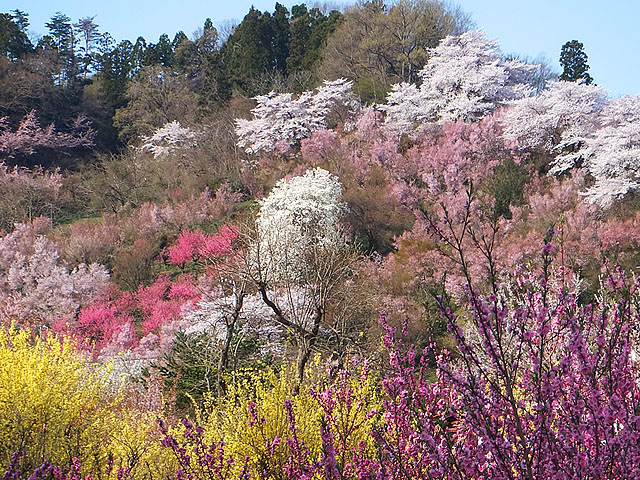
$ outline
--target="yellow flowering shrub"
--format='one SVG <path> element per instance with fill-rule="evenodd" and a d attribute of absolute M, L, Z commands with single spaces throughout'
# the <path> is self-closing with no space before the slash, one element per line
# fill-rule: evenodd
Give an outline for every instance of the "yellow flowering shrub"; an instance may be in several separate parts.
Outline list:
<path fill-rule="evenodd" d="M 291 452 L 285 440 L 293 435 L 285 402 L 290 401 L 295 423 L 297 437 L 308 448 L 310 459 L 320 459 L 322 453 L 321 424 L 328 421 L 323 408 L 323 392 L 329 392 L 328 388 L 333 388 L 334 397 L 338 399 L 333 410 L 334 440 L 355 449 L 363 440 L 372 453 L 374 448 L 370 433 L 378 417 L 370 413 L 380 408 L 379 384 L 367 376 L 343 376 L 344 384 L 339 386 L 340 378 L 331 382 L 317 364 L 311 370 L 298 394 L 294 394 L 297 378 L 294 365 L 284 368 L 278 373 L 267 369 L 246 374 L 231 381 L 225 398 L 208 398 L 202 411 L 198 411 L 197 421 L 205 426 L 206 438 L 208 442 L 224 441 L 225 456 L 233 457 L 235 467 L 239 472 L 248 456 L 252 478 L 262 478 L 266 472 L 269 478 L 277 478 L 283 471 L 282 466 L 286 463 Z M 349 390 L 349 401 L 339 397 L 344 390 Z"/>
<path fill-rule="evenodd" d="M 24 456 L 21 461 L 21 471 L 30 471 L 46 460 L 66 468 L 74 457 L 80 460 L 83 471 L 104 472 L 111 457 L 115 473 L 120 466 L 131 470 L 131 478 L 162 478 L 175 466 L 163 453 L 158 438 L 154 412 L 130 410 L 126 408 L 123 382 L 114 375 L 112 364 L 94 364 L 77 353 L 71 341 L 52 337 L 34 339 L 30 333 L 11 329 L 0 329 L 0 468 L 5 469 L 14 451 L 23 450 Z"/>

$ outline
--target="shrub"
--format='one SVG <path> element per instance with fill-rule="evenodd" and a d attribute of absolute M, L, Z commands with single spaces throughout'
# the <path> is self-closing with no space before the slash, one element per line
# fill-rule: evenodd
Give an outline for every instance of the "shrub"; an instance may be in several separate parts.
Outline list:
<path fill-rule="evenodd" d="M 149 409 L 129 408 L 133 392 L 125 390 L 125 384 L 111 363 L 95 364 L 78 355 L 71 341 L 50 336 L 33 338 L 28 332 L 4 328 L 0 332 L 0 468 L 9 466 L 13 454 L 17 451 L 23 452 L 18 470 L 20 475 L 41 466 L 44 461 L 60 466 L 64 471 L 72 469 L 79 461 L 87 471 L 104 472 L 110 462 L 115 471 L 121 468 L 129 472 L 131 478 L 159 478 L 174 466 L 162 457 L 154 423 L 157 413 Z"/>

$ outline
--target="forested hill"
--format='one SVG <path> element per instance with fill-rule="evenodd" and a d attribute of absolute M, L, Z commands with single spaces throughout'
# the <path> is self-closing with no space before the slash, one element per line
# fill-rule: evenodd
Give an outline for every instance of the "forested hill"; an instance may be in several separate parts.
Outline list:
<path fill-rule="evenodd" d="M 47 32 L 34 45 L 27 34 L 29 25 L 28 13 L 18 10 L 2 14 L 0 28 L 0 113 L 14 129 L 24 116 L 34 110 L 42 127 L 53 123 L 58 131 L 74 133 L 74 121 L 78 116 L 87 117 L 96 133 L 96 150 L 115 152 L 173 119 L 188 123 L 202 122 L 215 112 L 226 109 L 231 100 L 276 91 L 300 92 L 317 86 L 324 79 L 347 77 L 355 81 L 355 90 L 365 102 L 382 101 L 391 84 L 401 81 L 412 81 L 427 59 L 427 49 L 435 46 L 445 35 L 461 33 L 470 25 L 469 17 L 459 10 L 450 10 L 437 1 L 401 2 L 391 10 L 378 0 L 343 12 L 326 9 L 310 8 L 303 4 L 288 9 L 277 3 L 273 12 L 262 12 L 252 8 L 238 25 L 226 25 L 220 33 L 208 18 L 201 28 L 189 36 L 180 30 L 172 37 L 164 33 L 156 42 L 141 37 L 117 42 L 89 16 L 75 20 L 59 12 L 46 23 Z M 64 151 L 73 146 L 62 143 L 39 154 L 38 164 L 74 164 Z M 35 162 L 26 152 L 14 152 L 13 162 L 27 165 Z"/>
<path fill-rule="evenodd" d="M 28 15 L 18 10 L 0 15 L 0 468 L 5 479 L 302 479 L 347 480 L 640 479 L 640 282 L 640 97 L 612 98 L 590 75 L 585 46 L 574 38 L 559 46 L 561 71 L 505 53 L 461 10 L 436 0 L 401 0 L 389 6 L 370 0 L 342 11 L 276 4 L 273 13 L 250 9 L 242 22 L 222 33 L 207 19 L 195 34 L 162 35 L 154 45 L 141 38 L 116 44 L 89 16 L 74 22 L 59 12 L 46 24 L 49 32 L 34 45 L 27 33 Z"/>

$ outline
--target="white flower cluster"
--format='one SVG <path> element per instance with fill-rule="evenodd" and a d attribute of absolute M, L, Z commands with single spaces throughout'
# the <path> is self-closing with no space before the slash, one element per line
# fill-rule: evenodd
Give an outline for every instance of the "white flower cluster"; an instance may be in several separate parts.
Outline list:
<path fill-rule="evenodd" d="M 558 175 L 576 167 L 581 167 L 595 179 L 594 185 L 585 192 L 586 199 L 603 207 L 610 207 L 615 199 L 640 188 L 640 101 L 640 97 L 625 97 L 609 100 L 604 90 L 596 86 L 570 82 L 558 81 L 536 96 L 515 101 L 502 118 L 505 138 L 517 141 L 520 148 L 530 148 L 543 147 L 555 154 L 549 174 Z"/>
<path fill-rule="evenodd" d="M 339 221 L 345 207 L 342 201 L 342 186 L 337 177 L 322 169 L 317 168 L 308 171 L 303 175 L 295 177 L 290 180 L 282 179 L 274 187 L 268 197 L 261 201 L 261 207 L 256 221 L 259 238 L 257 255 L 262 275 L 272 279 L 294 279 L 304 262 L 305 254 L 311 247 L 329 249 L 345 244 L 339 229 Z"/>
<path fill-rule="evenodd" d="M 511 107 L 501 119 L 504 129 L 505 138 L 518 141 L 520 148 L 530 148 L 543 147 L 558 154 L 552 168 L 552 174 L 559 174 L 574 166 L 580 159 L 579 149 L 596 126 L 598 114 L 607 100 L 606 92 L 597 86 L 563 81 L 556 81 L 538 95 L 521 99 L 511 103 Z"/>
<path fill-rule="evenodd" d="M 239 336 L 254 335 L 260 340 L 259 352 L 260 356 L 270 355 L 276 358 L 280 358 L 284 355 L 285 339 L 283 328 L 273 321 L 274 313 L 263 301 L 259 293 L 244 296 L 242 308 L 238 320 L 239 329 L 235 334 Z M 189 312 L 185 318 L 192 324 L 184 331 L 189 334 L 205 332 L 213 336 L 217 342 L 223 343 L 226 335 L 226 321 L 233 313 L 236 299 L 232 297 L 223 297 L 210 301 L 202 301 L 198 303 L 198 309 Z"/>
<path fill-rule="evenodd" d="M 238 137 L 237 145 L 245 149 L 248 153 L 271 152 L 283 146 L 290 146 L 309 136 L 315 131 L 322 130 L 327 128 L 326 118 L 331 109 L 337 105 L 353 106 L 354 100 L 351 93 L 352 82 L 343 78 L 335 81 L 325 81 L 323 86 L 313 91 L 303 92 L 296 100 L 291 93 L 277 94 L 273 92 L 266 95 L 254 97 L 258 105 L 252 110 L 253 120 L 236 119 L 236 133 Z"/>
<path fill-rule="evenodd" d="M 148 137 L 143 137 L 143 144 L 139 149 L 151 152 L 155 158 L 159 158 L 167 156 L 178 148 L 193 147 L 197 145 L 196 139 L 198 135 L 193 130 L 181 126 L 179 122 L 173 121 L 164 125 L 156 130 L 152 136 Z"/>
<path fill-rule="evenodd" d="M 386 113 L 386 125 L 388 129 L 397 133 L 409 132 L 416 124 L 430 122 L 445 122 L 460 119 L 471 121 L 481 118 L 509 101 L 530 95 L 532 91 L 529 80 L 537 67 L 515 60 L 503 60 L 498 44 L 494 41 L 487 39 L 481 30 L 473 30 L 458 36 L 449 36 L 443 39 L 437 47 L 429 51 L 430 59 L 424 68 L 418 73 L 423 82 L 420 86 L 404 83 L 394 85 L 387 98 L 386 104 L 378 107 Z"/>

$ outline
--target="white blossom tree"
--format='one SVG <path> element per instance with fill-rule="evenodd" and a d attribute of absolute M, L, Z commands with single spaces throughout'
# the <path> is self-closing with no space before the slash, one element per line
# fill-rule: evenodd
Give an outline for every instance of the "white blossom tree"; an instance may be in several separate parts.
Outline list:
<path fill-rule="evenodd" d="M 285 149 L 297 143 L 302 139 L 308 137 L 315 131 L 326 129 L 328 125 L 326 119 L 330 111 L 338 105 L 346 105 L 356 108 L 356 103 L 351 92 L 352 82 L 343 78 L 333 81 L 325 81 L 323 86 L 313 91 L 303 92 L 298 98 L 294 98 L 292 93 L 277 94 L 273 92 L 265 95 L 255 97 L 257 104 L 252 111 L 253 118 L 249 120 L 245 119 L 236 119 L 236 132 L 238 139 L 237 145 L 245 149 L 248 153 L 271 152 L 277 149 Z"/>
<path fill-rule="evenodd" d="M 260 240 L 258 257 L 262 263 L 262 275 L 270 281 L 295 280 L 300 274 L 299 267 L 304 265 L 305 251 L 313 245 L 329 249 L 342 247 L 344 243 L 339 227 L 340 218 L 345 209 L 345 204 L 341 201 L 342 193 L 342 185 L 337 178 L 324 169 L 316 168 L 289 180 L 283 179 L 278 182 L 267 197 L 260 202 L 260 209 L 256 222 L 257 233 Z"/>
<path fill-rule="evenodd" d="M 274 313 L 263 301 L 260 293 L 244 294 L 240 305 L 238 295 L 224 296 L 199 302 L 196 309 L 189 312 L 185 318 L 192 324 L 184 330 L 188 334 L 204 332 L 211 334 L 220 345 L 223 351 L 229 337 L 227 333 L 228 317 L 237 316 L 237 320 L 234 326 L 237 330 L 235 343 L 241 342 L 243 337 L 254 334 L 260 341 L 258 356 L 263 357 L 270 356 L 276 359 L 281 358 L 284 353 L 284 337 L 282 327 L 273 319 Z"/>
<path fill-rule="evenodd" d="M 640 189 L 640 96 L 620 98 L 613 100 L 603 108 L 600 117 L 600 126 L 587 137 L 581 150 L 581 154 L 584 158 L 584 165 L 586 169 L 595 179 L 595 184 L 585 192 L 586 199 L 603 207 L 610 207 L 616 199 L 630 192 Z"/>
<path fill-rule="evenodd" d="M 516 59 L 504 60 L 498 44 L 494 41 L 487 39 L 481 30 L 473 30 L 458 36 L 449 36 L 443 39 L 436 48 L 429 50 L 430 59 L 426 65 L 418 74 L 422 81 L 421 85 L 399 84 L 393 86 L 385 105 L 379 105 L 380 109 L 386 112 L 386 125 L 392 131 L 402 134 L 417 123 L 454 121 L 461 118 L 466 121 L 473 121 L 483 117 L 509 101 L 528 96 L 532 91 L 529 80 L 537 68 Z"/>
<path fill-rule="evenodd" d="M 550 171 L 552 175 L 559 174 L 573 167 L 581 161 L 584 155 L 582 149 L 586 140 L 598 127 L 601 121 L 600 115 L 607 100 L 607 94 L 603 89 L 597 86 L 564 81 L 558 81 L 550 84 L 549 88 L 535 96 L 523 98 L 510 103 L 510 107 L 501 118 L 505 138 L 517 141 L 520 148 L 527 149 L 542 147 L 556 155 Z"/>
<path fill-rule="evenodd" d="M 150 151 L 155 158 L 167 157 L 172 152 L 179 148 L 193 147 L 197 145 L 197 134 L 193 130 L 181 126 L 179 122 L 173 121 L 164 125 L 156 130 L 150 137 L 143 137 L 142 140 L 144 142 L 140 148 L 143 151 Z"/>
<path fill-rule="evenodd" d="M 542 148 L 555 155 L 549 170 L 549 175 L 559 175 L 573 168 L 582 168 L 594 178 L 594 183 L 584 194 L 586 200 L 606 208 L 611 206 L 615 199 L 640 188 L 640 97 L 625 97 L 609 100 L 605 91 L 597 86 L 559 80 L 535 97 L 524 98 L 514 102 L 501 118 L 505 138 L 516 141 L 521 149 Z"/>
<path fill-rule="evenodd" d="M 313 169 L 300 176 L 278 182 L 267 198 L 263 200 L 256 220 L 255 231 L 246 250 L 245 272 L 265 303 L 272 311 L 272 318 L 290 334 L 297 347 L 297 364 L 299 380 L 303 377 L 305 366 L 312 352 L 323 339 L 337 348 L 343 349 L 347 338 L 356 329 L 354 319 L 363 317 L 353 313 L 359 302 L 354 299 L 348 301 L 354 288 L 350 281 L 357 256 L 346 244 L 340 230 L 340 220 L 345 207 L 341 199 L 342 187 L 338 179 L 325 170 Z"/>

